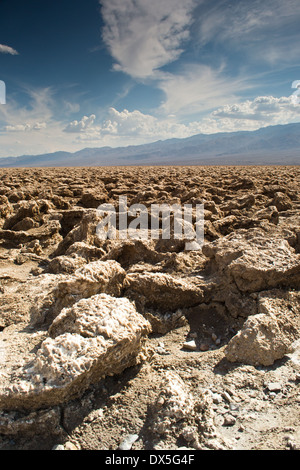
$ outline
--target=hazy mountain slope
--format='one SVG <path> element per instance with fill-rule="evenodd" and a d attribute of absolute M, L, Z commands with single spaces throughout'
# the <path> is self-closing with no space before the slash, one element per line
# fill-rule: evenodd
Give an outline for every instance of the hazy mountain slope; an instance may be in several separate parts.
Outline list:
<path fill-rule="evenodd" d="M 164 141 L 159 141 L 149 144 L 115 148 L 106 147 L 98 148 L 86 148 L 74 153 L 64 152 L 56 152 L 51 154 L 35 155 L 27 155 L 16 157 L 0 158 L 0 167 L 74 166 L 121 165 L 143 165 L 174 164 L 178 165 L 191 164 L 281 164 L 294 165 L 300 163 L 300 123 L 286 125 L 272 126 L 253 131 L 245 131 L 229 133 L 201 134 L 183 139 L 171 139 Z"/>

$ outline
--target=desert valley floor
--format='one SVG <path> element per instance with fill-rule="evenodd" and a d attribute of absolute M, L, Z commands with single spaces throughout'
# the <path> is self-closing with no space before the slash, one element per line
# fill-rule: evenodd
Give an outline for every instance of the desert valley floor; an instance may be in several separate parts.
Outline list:
<path fill-rule="evenodd" d="M 35 450 L 68 449 L 72 450 L 163 449 L 287 450 L 300 448 L 300 167 L 276 166 L 179 166 L 175 167 L 124 167 L 0 169 L 0 450 Z M 95 230 L 101 218 L 97 209 L 102 202 L 117 205 L 121 195 L 127 196 L 128 205 L 141 204 L 148 208 L 153 204 L 204 204 L 204 243 L 202 249 L 187 250 L 185 239 L 100 239 Z"/>

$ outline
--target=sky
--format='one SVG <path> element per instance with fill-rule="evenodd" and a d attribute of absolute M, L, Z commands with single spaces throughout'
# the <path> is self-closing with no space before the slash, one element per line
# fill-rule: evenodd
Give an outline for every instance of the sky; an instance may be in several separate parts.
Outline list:
<path fill-rule="evenodd" d="M 87 147 L 122 146 L 141 144 L 172 138 L 182 138 L 201 133 L 229 132 L 258 129 L 266 126 L 300 122 L 300 94 L 298 97 L 300 78 L 300 4 L 299 0 L 164 0 L 0 0 L 0 80 L 6 85 L 6 103 L 2 105 L 0 85 L 0 157 L 43 154 L 61 150 L 73 152 Z"/>

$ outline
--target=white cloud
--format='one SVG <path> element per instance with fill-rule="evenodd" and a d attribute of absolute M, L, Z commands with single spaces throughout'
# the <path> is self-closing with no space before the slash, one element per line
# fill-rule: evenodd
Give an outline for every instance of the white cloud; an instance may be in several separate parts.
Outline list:
<path fill-rule="evenodd" d="M 256 130 L 263 127 L 281 124 L 282 125 L 300 121 L 300 105 L 294 104 L 292 96 L 286 97 L 260 96 L 252 100 L 248 100 L 236 104 L 223 106 L 214 111 L 206 118 L 202 121 L 203 131 L 216 132 L 232 132 L 242 130 Z"/>
<path fill-rule="evenodd" d="M 144 114 L 137 110 L 131 111 L 126 109 L 119 111 L 110 107 L 107 119 L 97 125 L 94 121 L 88 126 L 74 125 L 72 130 L 78 134 L 76 141 L 81 143 L 92 142 L 102 146 L 107 145 L 115 146 L 134 145 L 172 138 L 185 138 L 200 133 L 208 134 L 220 132 L 232 132 L 242 130 L 255 130 L 267 126 L 300 121 L 300 105 L 293 104 L 292 96 L 288 97 L 259 96 L 253 100 L 248 100 L 235 104 L 221 106 L 200 120 L 183 123 L 178 121 L 174 114 L 167 117 Z M 83 122 L 87 122 L 87 117 Z"/>
<path fill-rule="evenodd" d="M 27 154 L 39 154 L 53 152 L 59 150 L 66 150 L 75 151 L 80 149 L 80 144 L 73 141 L 67 133 L 61 132 L 65 125 L 58 119 L 58 114 L 61 110 L 61 102 L 57 103 L 55 99 L 54 92 L 51 88 L 44 88 L 42 89 L 23 89 L 29 98 L 29 102 L 25 105 L 21 105 L 13 100 L 11 95 L 6 105 L 0 106 L 0 157 L 13 156 L 17 156 Z"/>
<path fill-rule="evenodd" d="M 50 89 L 30 91 L 32 101 L 31 106 L 21 107 L 11 101 L 8 105 L 0 106 L 0 144 L 1 152 L 0 157 L 54 152 L 59 150 L 74 151 L 80 150 L 85 144 L 100 147 L 108 145 L 113 147 L 131 145 L 135 145 L 173 138 L 182 138 L 201 133 L 210 134 L 218 132 L 230 132 L 242 130 L 253 130 L 270 125 L 285 124 L 292 122 L 300 122 L 300 104 L 296 104 L 292 95 L 288 97 L 259 96 L 252 100 L 243 101 L 236 99 L 222 105 L 222 100 L 227 93 L 228 98 L 235 90 L 235 83 L 230 87 L 228 81 L 219 81 L 206 70 L 207 76 L 211 82 L 211 88 L 203 89 L 201 93 L 207 94 L 206 106 L 216 100 L 219 104 L 213 111 L 209 111 L 202 119 L 197 118 L 193 122 L 188 115 L 185 122 L 180 121 L 178 112 L 166 114 L 166 110 L 156 114 L 145 114 L 137 109 L 133 110 L 110 108 L 106 118 L 100 120 L 95 114 L 90 114 L 68 124 L 59 120 L 57 116 L 57 105 Z M 175 86 L 168 98 L 169 110 L 176 108 Z M 189 101 L 186 97 L 181 99 L 177 106 L 180 111 L 188 108 Z M 192 95 L 192 89 L 188 93 L 189 100 Z M 197 88 L 194 92 L 195 100 L 197 96 Z M 192 78 L 194 83 L 196 72 Z M 216 97 L 212 96 L 215 90 Z M 182 75 L 187 82 L 187 77 Z"/>
<path fill-rule="evenodd" d="M 173 117 L 162 119 L 149 114 L 144 114 L 137 110 L 129 111 L 126 109 L 119 111 L 114 108 L 109 108 L 108 117 L 101 123 L 97 124 L 93 122 L 91 125 L 83 127 L 79 125 L 72 124 L 72 132 L 79 134 L 76 139 L 79 142 L 97 142 L 103 145 L 121 145 L 137 144 L 156 141 L 160 139 L 163 140 L 172 137 L 186 137 L 199 131 L 199 123 L 194 124 L 190 127 L 184 124 L 179 123 Z"/>
<path fill-rule="evenodd" d="M 31 123 L 11 125 L 8 125 L 4 127 L 4 130 L 8 132 L 20 132 L 36 130 L 41 130 L 46 128 L 47 126 L 48 125 L 44 122 L 38 122 L 34 123 Z"/>
<path fill-rule="evenodd" d="M 124 72 L 136 78 L 147 78 L 152 76 L 155 70 L 177 59 L 182 52 L 182 45 L 189 35 L 189 27 L 192 22 L 192 12 L 197 0 L 112 0 L 102 0 L 102 14 L 105 25 L 103 31 L 103 38 L 112 56 L 116 61 L 114 68 Z"/>
<path fill-rule="evenodd" d="M 79 121 L 75 120 L 70 123 L 65 127 L 64 132 L 66 132 L 75 133 L 84 131 L 89 128 L 93 125 L 96 117 L 93 113 L 92 115 L 88 116 L 83 116 L 81 120 Z"/>
<path fill-rule="evenodd" d="M 272 96 L 260 96 L 252 100 L 248 100 L 238 104 L 228 105 L 218 109 L 211 113 L 211 116 L 218 118 L 228 117 L 232 119 L 241 119 L 252 120 L 266 123 L 270 122 L 275 123 L 279 120 L 281 124 L 291 122 L 292 119 L 300 118 L 300 106 L 295 105 L 291 97 L 281 97 L 277 98 Z"/>
<path fill-rule="evenodd" d="M 18 53 L 15 49 L 11 47 L 6 45 L 0 44 L 0 53 L 8 54 L 13 55 L 18 55 Z"/>

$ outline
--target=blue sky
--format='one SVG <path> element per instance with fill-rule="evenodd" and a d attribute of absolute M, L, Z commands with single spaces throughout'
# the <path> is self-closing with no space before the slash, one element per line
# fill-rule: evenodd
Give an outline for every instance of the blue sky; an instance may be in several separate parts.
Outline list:
<path fill-rule="evenodd" d="M 0 79 L 6 83 L 6 104 L 0 104 L 0 157 L 53 152 L 59 150 L 76 151 L 85 147 L 120 146 L 145 143 L 175 137 L 186 137 L 199 133 L 228 132 L 242 130 L 254 130 L 264 126 L 300 122 L 300 106 L 291 85 L 300 78 L 299 46 L 300 42 L 300 0 L 231 0 L 55 0 L 0 0 Z"/>

